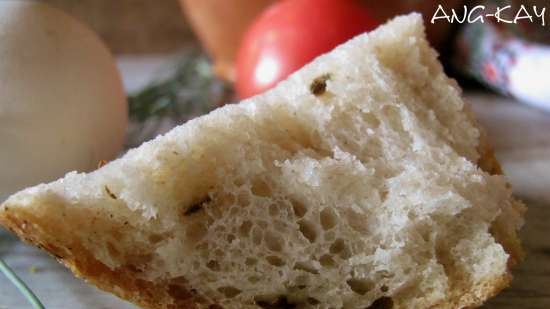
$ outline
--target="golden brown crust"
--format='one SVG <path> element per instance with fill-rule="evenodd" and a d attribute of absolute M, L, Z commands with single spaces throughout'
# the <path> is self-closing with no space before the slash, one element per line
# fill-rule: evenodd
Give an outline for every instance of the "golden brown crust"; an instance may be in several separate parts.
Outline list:
<path fill-rule="evenodd" d="M 480 137 L 480 145 L 478 146 L 478 150 L 480 154 L 480 157 L 477 163 L 480 168 L 489 173 L 493 175 L 499 174 L 503 174 L 502 168 L 501 168 L 500 164 L 495 156 L 494 150 L 488 141 L 486 135 L 482 129 L 480 132 L 481 136 Z"/>
<path fill-rule="evenodd" d="M 447 308 L 451 309 L 460 308 L 464 309 L 469 308 L 475 308 L 480 306 L 488 299 L 493 297 L 506 287 L 508 287 L 512 279 L 512 275 L 508 272 L 499 277 L 494 278 L 490 278 L 473 287 L 465 287 L 461 289 L 456 289 L 451 292 L 451 296 L 447 302 L 440 307 L 438 305 L 437 308 Z"/>
<path fill-rule="evenodd" d="M 493 147 L 489 141 L 487 133 L 483 127 L 481 127 L 473 112 L 470 103 L 465 101 L 463 110 L 471 121 L 477 128 L 479 132 L 479 143 L 477 148 L 479 155 L 478 161 L 476 162 L 479 167 L 486 172 L 492 175 L 504 175 L 503 171 L 499 162 L 495 155 Z M 516 231 L 512 229 L 510 233 L 510 228 L 505 225 L 509 222 L 503 222 L 500 220 L 496 220 L 491 227 L 491 232 L 497 241 L 503 246 L 505 250 L 510 256 L 508 263 L 508 267 L 510 268 L 518 263 L 522 260 L 524 255 L 519 238 Z M 515 212 L 517 212 L 522 218 L 525 211 L 525 206 L 519 201 L 512 206 Z"/>
<path fill-rule="evenodd" d="M 12 210 L 15 206 L 5 205 L 0 211 L 0 225 L 2 225 L 26 242 L 44 250 L 70 269 L 77 276 L 105 291 L 145 308 L 156 309 L 178 309 L 182 308 L 189 309 L 197 308 L 197 304 L 204 303 L 203 299 L 186 286 L 186 282 L 182 279 L 156 283 L 138 278 L 139 271 L 129 265 L 113 269 L 98 261 L 89 251 L 82 247 L 77 239 L 73 239 L 67 243 L 67 239 L 60 241 L 52 235 L 67 235 L 71 233 L 62 226 L 51 224 L 17 206 L 17 211 Z"/>
<path fill-rule="evenodd" d="M 504 249 L 510 256 L 508 262 L 508 271 L 499 277 L 494 278 L 490 278 L 473 287 L 469 286 L 452 290 L 450 299 L 444 304 L 439 304 L 434 307 L 441 308 L 475 308 L 481 306 L 486 300 L 495 296 L 502 290 L 509 286 L 512 279 L 511 268 L 522 260 L 524 255 L 519 238 L 515 230 L 511 234 L 508 227 L 503 225 L 507 223 L 496 220 L 491 227 L 491 234 L 495 237 L 496 241 L 502 245 Z M 502 168 L 495 155 L 494 150 L 488 139 L 487 135 L 484 129 L 478 124 L 477 120 L 471 111 L 470 106 L 466 104 L 464 109 L 478 129 L 480 134 L 478 149 L 479 157 L 477 164 L 484 171 L 492 175 L 503 174 Z M 523 215 L 525 208 L 519 203 L 513 206 L 517 212 Z"/>
<path fill-rule="evenodd" d="M 509 267 L 515 265 L 521 261 L 524 255 L 519 238 L 515 232 L 511 235 L 508 231 L 509 227 L 503 225 L 503 223 L 497 220 L 494 223 L 491 229 L 491 232 L 496 239 L 504 248 L 507 253 L 510 254 Z M 491 175 L 504 174 L 500 165 L 496 157 L 492 146 L 489 141 L 486 133 L 484 129 L 478 125 L 477 121 L 474 116 L 469 113 L 472 120 L 477 126 L 480 133 L 480 142 L 478 146 L 478 151 L 480 155 L 477 163 L 479 167 Z M 521 202 L 519 202 L 513 206 L 514 210 L 523 216 L 525 208 Z"/>

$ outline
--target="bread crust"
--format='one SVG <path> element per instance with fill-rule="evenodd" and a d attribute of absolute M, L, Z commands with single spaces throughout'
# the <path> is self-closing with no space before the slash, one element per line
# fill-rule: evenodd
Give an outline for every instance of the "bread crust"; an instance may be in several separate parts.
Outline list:
<path fill-rule="evenodd" d="M 67 235 L 68 231 L 62 226 L 48 223 L 42 218 L 20 208 L 16 211 L 10 210 L 14 205 L 7 204 L 0 211 L 0 224 L 15 234 L 24 241 L 45 251 L 67 267 L 78 277 L 96 286 L 101 289 L 140 306 L 144 308 L 157 309 L 163 309 L 196 308 L 201 301 L 201 297 L 183 283 L 176 285 L 171 285 L 167 283 L 157 283 L 137 278 L 136 274 L 137 270 L 128 265 L 114 269 L 110 268 L 96 259 L 93 254 L 80 245 L 78 239 L 69 240 L 70 245 L 52 238 L 52 235 Z"/>
<path fill-rule="evenodd" d="M 484 128 L 480 126 L 478 121 L 471 110 L 470 104 L 466 103 L 464 110 L 469 116 L 471 120 L 477 127 L 480 135 L 479 139 L 478 152 L 480 156 L 477 162 L 479 168 L 492 175 L 504 175 L 503 171 L 499 162 L 495 155 L 494 149 Z M 491 232 L 498 242 L 503 246 L 505 250 L 510 256 L 508 264 L 509 269 L 521 261 L 524 255 L 519 238 L 514 232 L 511 236 L 505 230 L 506 227 L 500 225 L 495 222 L 492 227 Z M 526 208 L 524 204 L 519 201 L 512 206 L 517 213 L 523 218 Z"/>
<path fill-rule="evenodd" d="M 499 225 L 495 222 L 491 228 L 491 233 L 509 255 L 507 272 L 498 277 L 487 278 L 477 285 L 473 287 L 463 287 L 451 290 L 452 295 L 447 302 L 431 307 L 434 308 L 447 308 L 451 309 L 458 308 L 476 308 L 480 306 L 487 300 L 495 296 L 501 291 L 509 286 L 513 278 L 511 272 L 511 268 L 522 260 L 524 255 L 519 238 L 514 234 L 509 236 L 504 226 Z M 478 149 L 480 155 L 477 164 L 484 171 L 492 175 L 502 175 L 503 171 L 492 146 L 488 139 L 486 131 L 481 127 L 472 112 L 470 106 L 466 104 L 464 109 L 478 129 L 480 134 Z M 525 209 L 522 203 L 518 203 L 512 206 L 523 216 Z"/>

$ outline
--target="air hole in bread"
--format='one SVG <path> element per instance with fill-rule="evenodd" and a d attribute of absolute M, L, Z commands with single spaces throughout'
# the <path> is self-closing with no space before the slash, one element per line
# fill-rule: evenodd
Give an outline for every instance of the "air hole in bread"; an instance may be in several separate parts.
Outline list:
<path fill-rule="evenodd" d="M 232 234 L 228 234 L 226 237 L 226 239 L 228 243 L 232 243 L 236 238 L 236 236 Z"/>
<path fill-rule="evenodd" d="M 323 233 L 324 237 L 324 240 L 328 242 L 332 242 L 335 239 L 336 235 L 334 231 L 332 231 L 334 230 Z"/>
<path fill-rule="evenodd" d="M 313 267 L 313 266 L 306 262 L 298 262 L 294 264 L 294 269 L 303 271 L 314 274 L 319 274 L 319 271 Z"/>
<path fill-rule="evenodd" d="M 144 271 L 141 268 L 134 264 L 130 263 L 128 264 L 126 264 L 125 267 L 129 272 L 137 273 L 141 273 Z"/>
<path fill-rule="evenodd" d="M 218 271 L 220 270 L 220 266 L 218 262 L 215 260 L 210 260 L 206 265 L 207 267 L 213 271 Z"/>
<path fill-rule="evenodd" d="M 353 278 L 346 281 L 346 282 L 352 291 L 356 293 L 361 295 L 365 295 L 368 292 L 373 289 L 374 285 L 370 280 Z"/>
<path fill-rule="evenodd" d="M 308 304 L 312 305 L 313 306 L 320 304 L 320 301 L 317 299 L 312 297 L 308 297 L 307 300 Z"/>
<path fill-rule="evenodd" d="M 198 261 L 193 261 L 192 266 L 194 269 L 198 269 L 203 266 L 201 265 L 204 264 Z"/>
<path fill-rule="evenodd" d="M 328 230 L 332 228 L 337 225 L 338 220 L 336 214 L 332 208 L 327 207 L 320 212 L 320 219 L 321 225 L 324 230 Z"/>
<path fill-rule="evenodd" d="M 432 235 L 430 230 L 424 229 L 419 231 L 420 235 L 425 242 L 428 243 L 430 242 L 431 235 Z"/>
<path fill-rule="evenodd" d="M 384 293 L 385 293 L 389 291 L 389 287 L 385 285 L 383 285 L 380 287 L 380 291 Z"/>
<path fill-rule="evenodd" d="M 165 239 L 164 235 L 160 234 L 151 234 L 148 238 L 149 241 L 153 244 L 159 243 L 161 241 Z"/>
<path fill-rule="evenodd" d="M 221 249 L 216 249 L 214 252 L 215 256 L 221 259 L 222 258 L 225 256 L 225 250 Z"/>
<path fill-rule="evenodd" d="M 374 129 L 379 127 L 380 125 L 380 120 L 371 112 L 363 110 L 361 110 L 361 115 L 364 121 L 368 126 L 369 127 Z"/>
<path fill-rule="evenodd" d="M 267 256 L 266 259 L 267 260 L 269 264 L 279 267 L 285 265 L 285 261 L 277 256 L 271 255 L 272 256 Z"/>
<path fill-rule="evenodd" d="M 315 242 L 315 241 L 317 237 L 317 232 L 316 225 L 306 220 L 301 220 L 297 223 L 299 224 L 299 229 L 303 236 L 310 242 Z"/>
<path fill-rule="evenodd" d="M 378 192 L 380 199 L 381 203 L 384 203 L 387 199 L 388 193 L 388 189 L 386 188 L 384 188 Z"/>
<path fill-rule="evenodd" d="M 307 208 L 304 204 L 299 201 L 295 200 L 291 200 L 292 205 L 294 214 L 297 218 L 301 218 L 304 217 L 307 212 Z"/>
<path fill-rule="evenodd" d="M 347 245 L 343 239 L 336 239 L 332 244 L 329 249 L 331 254 L 337 254 L 342 258 L 344 259 L 349 258 L 350 254 Z"/>
<path fill-rule="evenodd" d="M 186 230 L 186 234 L 187 238 L 191 244 L 194 244 L 200 240 L 205 236 L 207 232 L 207 228 L 205 224 L 205 222 L 199 221 L 195 222 L 193 222 L 189 224 Z"/>
<path fill-rule="evenodd" d="M 260 221 L 257 221 L 258 226 L 263 229 L 267 229 L 269 227 L 269 223 L 268 222 L 263 220 L 258 220 Z"/>
<path fill-rule="evenodd" d="M 263 235 L 262 229 L 257 226 L 254 226 L 252 229 L 252 241 L 254 245 L 260 245 L 262 241 Z"/>
<path fill-rule="evenodd" d="M 394 303 L 393 302 L 393 298 L 384 296 L 377 299 L 368 307 L 365 309 L 389 309 L 393 308 Z"/>
<path fill-rule="evenodd" d="M 268 197 L 271 196 L 272 192 L 269 185 L 264 181 L 260 180 L 259 180 L 252 182 L 251 190 L 252 194 L 258 196 L 264 197 Z"/>
<path fill-rule="evenodd" d="M 176 284 L 169 284 L 168 287 L 167 293 L 171 296 L 176 299 L 182 299 L 182 300 L 191 298 L 193 295 L 190 291 L 186 289 L 183 285 L 175 283 Z"/>
<path fill-rule="evenodd" d="M 346 215 L 347 222 L 348 224 L 351 228 L 359 233 L 364 234 L 369 232 L 367 224 L 366 226 L 366 221 L 363 216 L 357 214 L 356 212 L 349 210 Z"/>
<path fill-rule="evenodd" d="M 224 225 L 217 225 L 219 226 L 215 227 L 214 232 L 217 234 L 222 234 L 224 233 L 226 229 Z"/>
<path fill-rule="evenodd" d="M 391 278 L 395 276 L 394 274 L 386 270 L 378 270 L 380 271 L 376 271 L 376 275 L 381 278 Z"/>
<path fill-rule="evenodd" d="M 230 209 L 229 214 L 232 216 L 238 216 L 239 213 L 241 213 L 241 208 L 243 208 L 239 205 L 234 205 L 229 208 Z"/>
<path fill-rule="evenodd" d="M 244 184 L 248 182 L 248 180 L 238 176 L 236 177 L 234 177 L 232 181 L 235 187 L 240 187 L 244 185 Z"/>
<path fill-rule="evenodd" d="M 335 266 L 336 264 L 332 256 L 328 254 L 324 254 L 326 255 L 321 256 L 319 260 L 320 264 L 324 267 L 331 268 Z"/>
<path fill-rule="evenodd" d="M 233 194 L 220 194 L 217 198 L 219 202 L 219 204 L 228 205 L 234 205 L 236 201 L 236 199 L 235 194 L 231 193 Z"/>
<path fill-rule="evenodd" d="M 258 259 L 249 257 L 245 259 L 245 264 L 248 266 L 253 266 L 257 264 L 257 260 Z"/>
<path fill-rule="evenodd" d="M 239 232 L 240 236 L 245 237 L 247 237 L 248 236 L 253 225 L 253 223 L 252 222 L 247 220 L 242 223 L 239 228 Z"/>
<path fill-rule="evenodd" d="M 218 291 L 223 294 L 226 298 L 232 298 L 240 294 L 242 291 L 234 287 L 230 286 L 226 286 L 218 288 Z"/>
<path fill-rule="evenodd" d="M 278 252 L 282 251 L 283 247 L 283 240 L 280 236 L 276 235 L 272 232 L 267 232 L 264 237 L 264 240 L 268 249 L 271 251 Z"/>
<path fill-rule="evenodd" d="M 153 260 L 153 254 L 149 253 L 140 253 L 142 254 L 137 254 L 129 255 L 125 257 L 126 261 L 130 264 L 137 265 L 145 265 L 149 263 Z"/>
<path fill-rule="evenodd" d="M 120 256 L 120 252 L 112 242 L 107 242 L 107 249 L 108 251 L 111 256 L 116 258 Z"/>
<path fill-rule="evenodd" d="M 287 297 L 283 295 L 271 300 L 267 299 L 260 298 L 256 300 L 255 299 L 256 306 L 257 305 L 262 308 L 267 309 L 292 309 L 296 308 L 296 304 L 290 303 L 287 298 Z"/>
<path fill-rule="evenodd" d="M 239 192 L 237 196 L 237 203 L 239 206 L 244 207 L 248 206 L 250 203 L 250 198 L 249 193 L 243 192 Z"/>
<path fill-rule="evenodd" d="M 279 205 L 277 204 L 270 204 L 269 207 L 269 215 L 273 217 L 274 217 L 278 216 L 280 211 L 279 210 Z"/>

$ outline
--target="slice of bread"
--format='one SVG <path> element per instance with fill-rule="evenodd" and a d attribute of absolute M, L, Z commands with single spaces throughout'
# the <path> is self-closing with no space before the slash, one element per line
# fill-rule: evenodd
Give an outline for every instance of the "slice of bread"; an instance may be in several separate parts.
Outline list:
<path fill-rule="evenodd" d="M 475 307 L 508 285 L 511 278 L 509 267 L 521 258 L 521 249 L 516 233 L 522 223 L 523 205 L 515 199 L 481 131 L 466 108 L 456 83 L 446 76 L 426 40 L 420 14 L 396 18 L 372 32 L 357 37 L 317 59 L 268 92 L 235 105 L 226 106 L 183 125 L 129 152 L 125 156 L 89 174 L 70 173 L 60 180 L 21 191 L 7 200 L 0 209 L 0 222 L 22 238 L 50 252 L 76 274 L 103 289 L 148 308 L 260 308 L 271 309 L 318 308 L 329 309 L 456 308 Z"/>

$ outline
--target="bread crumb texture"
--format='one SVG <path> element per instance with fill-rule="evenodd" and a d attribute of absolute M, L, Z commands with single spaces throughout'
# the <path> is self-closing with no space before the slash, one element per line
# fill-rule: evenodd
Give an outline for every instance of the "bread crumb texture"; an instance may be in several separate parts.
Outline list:
<path fill-rule="evenodd" d="M 445 76 L 434 52 L 427 44 L 420 15 L 413 14 L 395 19 L 372 32 L 357 37 L 317 59 L 265 94 L 225 107 L 176 128 L 89 174 L 68 173 L 63 179 L 24 190 L 8 199 L 0 210 L 0 222 L 20 236 L 50 252 L 83 278 L 124 298 L 149 308 L 250 308 L 279 309 L 308 308 L 337 309 L 448 308 L 475 307 L 507 285 L 510 279 L 508 268 L 522 256 L 516 233 L 522 223 L 523 205 L 511 197 L 511 189 L 502 175 L 493 175 L 477 166 L 487 153 L 480 151 L 480 130 L 466 111 L 456 83 Z"/>

